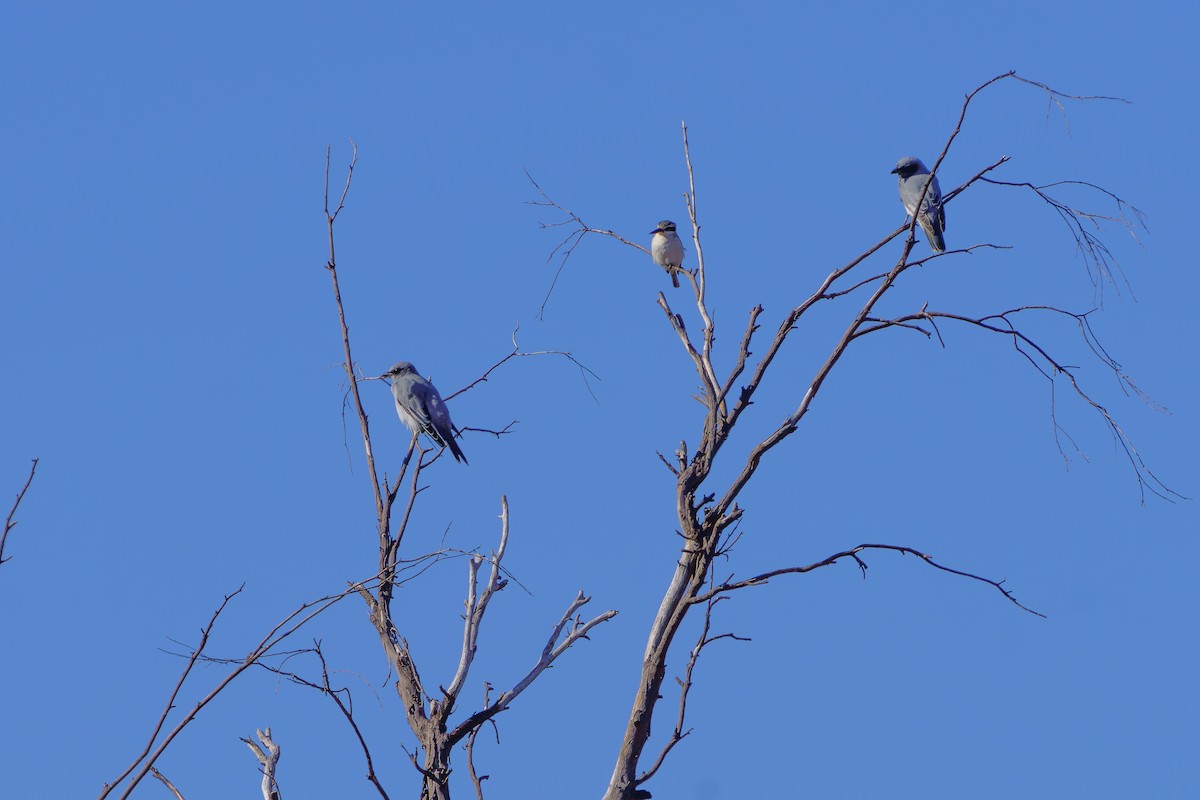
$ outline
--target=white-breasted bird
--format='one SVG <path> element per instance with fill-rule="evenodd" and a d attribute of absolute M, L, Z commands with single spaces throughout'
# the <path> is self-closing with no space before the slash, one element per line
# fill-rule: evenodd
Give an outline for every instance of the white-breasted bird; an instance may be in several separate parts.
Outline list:
<path fill-rule="evenodd" d="M 932 177 L 932 182 L 921 204 L 920 214 L 917 214 L 917 204 L 930 178 L 929 170 L 919 158 L 908 156 L 899 160 L 891 172 L 898 175 L 898 182 L 900 198 L 907 213 L 910 217 L 916 215 L 918 222 L 924 231 L 934 252 L 944 252 L 946 248 L 943 234 L 946 226 L 942 195 L 936 176 Z"/>
<path fill-rule="evenodd" d="M 467 459 L 455 440 L 455 427 L 450 418 L 448 410 L 437 389 L 426 379 L 419 374 L 411 362 L 398 362 L 380 377 L 390 378 L 397 413 L 402 422 L 416 435 L 424 432 L 439 446 L 448 447 L 456 461 L 467 463 Z"/>
<path fill-rule="evenodd" d="M 674 287 L 679 288 L 678 273 L 681 269 L 684 252 L 683 244 L 676 232 L 676 224 L 669 220 L 662 220 L 652 232 L 651 253 L 654 263 L 664 268 L 670 276 Z"/>

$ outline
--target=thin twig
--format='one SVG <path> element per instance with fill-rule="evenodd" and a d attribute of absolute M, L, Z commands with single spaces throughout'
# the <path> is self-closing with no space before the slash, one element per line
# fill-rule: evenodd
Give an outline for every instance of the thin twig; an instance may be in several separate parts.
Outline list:
<path fill-rule="evenodd" d="M 99 797 L 102 800 L 136 768 L 151 750 L 170 712 L 175 706 L 175 701 L 185 681 L 203 652 L 215 624 L 229 602 L 244 590 L 244 585 L 223 598 L 222 602 L 214 612 L 206 626 L 202 630 L 199 644 L 194 648 L 159 717 L 144 748 L 130 766 L 113 781 L 105 786 Z"/>
<path fill-rule="evenodd" d="M 787 574 L 801 574 L 834 564 L 843 559 L 853 559 L 865 578 L 868 566 L 858 554 L 865 550 L 885 550 L 913 555 L 932 567 L 945 572 L 981 582 L 992 586 L 1002 593 L 1011 603 L 1033 615 L 1044 618 L 1046 615 L 1027 607 L 1018 601 L 1012 593 L 1003 586 L 1005 580 L 995 580 L 942 565 L 934 560 L 931 556 L 908 546 L 885 544 L 861 544 L 853 548 L 836 553 L 820 561 L 803 566 L 790 567 L 771 570 L 741 581 L 727 581 L 692 599 L 691 604 L 705 603 L 725 593 L 739 589 L 764 585 L 772 578 Z"/>
<path fill-rule="evenodd" d="M 174 700 L 195 663 L 201 659 L 201 654 L 214 624 L 229 600 L 241 592 L 241 588 L 226 597 L 202 633 L 201 642 L 193 652 L 167 703 L 146 747 L 135 761 L 113 782 L 104 786 L 99 799 L 105 798 L 145 760 L 144 765 L 133 777 L 121 796 L 122 800 L 128 797 L 178 735 L 193 721 L 198 713 L 211 702 L 235 679 L 269 653 L 279 644 L 326 610 L 349 595 L 358 593 L 362 585 L 355 584 L 339 594 L 331 595 L 303 604 L 276 624 L 242 660 L 207 694 L 193 706 L 155 748 L 154 744 L 170 711 L 174 708 Z"/>
<path fill-rule="evenodd" d="M 476 738 L 483 726 L 478 726 L 471 731 L 464 746 L 466 753 L 468 773 L 475 791 L 476 800 L 484 800 L 483 795 L 482 783 L 490 777 L 489 775 L 478 775 L 474 763 L 474 750 Z M 484 693 L 483 706 L 488 706 L 490 702 L 490 692 L 492 688 L 490 683 L 484 682 Z M 498 727 L 493 719 L 488 722 L 491 726 L 495 735 L 496 744 L 500 742 Z"/>
<path fill-rule="evenodd" d="M 1124 389 L 1138 397 L 1154 408 L 1162 408 L 1135 385 L 1118 362 L 1111 357 L 1098 340 L 1089 322 L 1091 312 L 1077 313 L 1050 306 L 1024 306 L 976 318 L 949 312 L 930 311 L 926 309 L 883 322 L 874 328 L 864 329 L 861 333 L 914 322 L 944 319 L 964 323 L 985 331 L 1010 337 L 1016 350 L 1051 384 L 1051 413 L 1054 417 L 1053 385 L 1057 376 L 1063 376 L 1070 384 L 1075 394 L 1101 416 L 1126 457 L 1137 479 L 1142 504 L 1147 491 L 1162 499 L 1186 498 L 1163 483 L 1147 465 L 1128 435 L 1107 409 L 1093 398 L 1082 386 L 1072 367 L 1054 358 L 1046 348 L 1016 326 L 1011 317 L 1024 313 L 1041 312 L 1073 319 L 1078 326 L 1085 344 L 1100 362 L 1111 371 Z M 1067 457 L 1057 438 L 1057 432 L 1064 432 L 1055 421 L 1056 441 L 1060 455 Z"/>
<path fill-rule="evenodd" d="M 673 748 L 691 733 L 691 729 L 684 730 L 688 697 L 693 684 L 693 674 L 701 653 L 706 646 L 721 639 L 729 639 L 739 641 L 751 641 L 746 637 L 741 637 L 728 633 L 710 636 L 713 610 L 717 603 L 729 598 L 725 596 L 713 596 L 707 600 L 703 625 L 690 654 L 681 679 L 676 679 L 680 687 L 676 722 L 670 738 L 664 745 L 652 766 L 636 778 L 634 787 L 651 779 L 657 772 Z"/>
<path fill-rule="evenodd" d="M 626 245 L 640 250 L 650 256 L 649 249 L 625 238 L 611 230 L 593 228 L 587 225 L 577 214 L 551 199 L 530 174 L 528 170 L 524 170 L 526 176 L 543 199 L 539 201 L 527 201 L 527 205 L 552 208 L 566 215 L 568 219 L 554 223 L 539 223 L 544 230 L 559 227 L 574 223 L 577 227 L 570 231 L 564 239 L 552 250 L 547 259 L 548 264 L 561 252 L 561 260 L 536 316 L 540 320 L 544 319 L 545 310 L 558 279 L 575 249 L 587 234 L 596 234 L 611 237 Z"/>
<path fill-rule="evenodd" d="M 20 504 L 31 484 L 35 474 L 39 459 L 35 457 L 32 461 L 28 477 L 24 484 L 18 493 L 7 515 L 3 531 L 0 535 L 0 565 L 8 560 L 3 555 L 9 532 L 19 523 L 13 519 Z"/>
<path fill-rule="evenodd" d="M 492 373 L 509 361 L 515 358 L 521 358 L 554 355 L 565 357 L 579 368 L 586 387 L 595 401 L 596 397 L 587 381 L 589 375 L 597 380 L 601 380 L 597 374 L 578 360 L 569 351 L 547 350 L 521 352 L 517 339 L 519 328 L 519 323 L 512 332 L 512 350 L 485 370 L 484 373 L 467 385 L 453 392 L 444 398 L 448 401 L 470 390 L 481 383 L 487 382 Z"/>

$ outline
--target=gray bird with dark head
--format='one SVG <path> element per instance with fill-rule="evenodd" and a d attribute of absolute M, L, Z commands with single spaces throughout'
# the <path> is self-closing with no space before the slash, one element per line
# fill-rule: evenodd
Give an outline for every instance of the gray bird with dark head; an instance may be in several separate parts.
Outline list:
<path fill-rule="evenodd" d="M 683 259 L 684 251 L 682 243 L 676 232 L 676 224 L 669 220 L 662 220 L 654 231 L 650 232 L 652 236 L 651 249 L 652 258 L 655 263 L 666 270 L 670 276 L 674 287 L 680 287 L 678 276 Z"/>
<path fill-rule="evenodd" d="M 390 378 L 397 414 L 414 435 L 425 433 L 439 446 L 449 448 L 456 461 L 469 463 L 455 440 L 455 429 L 446 406 L 439 392 L 430 382 L 420 375 L 411 363 L 402 361 L 395 364 L 380 377 Z"/>
<path fill-rule="evenodd" d="M 932 182 L 921 204 L 920 214 L 917 214 L 917 204 L 930 178 L 929 170 L 919 158 L 908 156 L 899 160 L 891 172 L 898 175 L 899 195 L 908 216 L 917 216 L 918 222 L 924 231 L 934 252 L 944 252 L 946 248 L 943 234 L 946 226 L 942 195 L 936 176 L 932 177 Z"/>

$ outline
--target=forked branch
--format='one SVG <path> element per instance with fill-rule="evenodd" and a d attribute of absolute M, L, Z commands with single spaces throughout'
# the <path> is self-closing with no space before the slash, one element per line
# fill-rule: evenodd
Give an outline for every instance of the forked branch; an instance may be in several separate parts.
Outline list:
<path fill-rule="evenodd" d="M 247 737 L 240 738 L 253 753 L 260 764 L 262 773 L 261 790 L 263 800 L 281 800 L 281 794 L 276 776 L 277 767 L 281 754 L 281 748 L 272 738 L 270 726 L 263 729 L 256 729 L 256 734 L 262 746 Z"/>

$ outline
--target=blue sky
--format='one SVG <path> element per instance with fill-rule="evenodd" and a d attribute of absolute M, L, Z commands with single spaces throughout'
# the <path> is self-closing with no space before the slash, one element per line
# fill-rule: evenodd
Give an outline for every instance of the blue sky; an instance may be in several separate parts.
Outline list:
<path fill-rule="evenodd" d="M 922 14 L 891 3 L 805 9 L 796 4 L 560 4 L 413 6 L 378 3 L 231 4 L 40 3 L 9 9 L 0 41 L 4 74 L 3 363 L 0 481 L 6 508 L 35 456 L 42 461 L 0 568 L 0 796 L 93 796 L 139 752 L 182 665 L 170 640 L 191 642 L 223 596 L 246 584 L 218 627 L 211 652 L 238 657 L 290 609 L 374 572 L 373 510 L 356 433 L 343 425 L 340 341 L 327 271 L 321 196 L 326 145 L 341 177 L 354 138 L 361 158 L 338 232 L 340 276 L 357 362 L 370 375 L 407 358 L 449 394 L 506 354 L 514 326 L 523 350 L 568 350 L 600 377 L 587 383 L 564 358 L 520 359 L 450 405 L 459 425 L 494 429 L 519 419 L 512 436 L 465 438 L 470 467 L 439 461 L 421 498 L 408 552 L 495 546 L 501 494 L 512 504 L 508 567 L 530 592 L 509 588 L 492 605 L 465 698 L 517 681 L 577 589 L 620 613 L 525 693 L 477 755 L 489 798 L 600 796 L 611 771 L 649 625 L 676 558 L 673 481 L 655 455 L 697 438 L 696 378 L 654 300 L 670 283 L 643 255 L 599 236 L 584 242 L 563 270 L 542 321 L 535 316 L 557 267 L 545 259 L 558 240 L 522 170 L 591 225 L 641 241 L 660 218 L 686 219 L 680 120 L 689 126 L 719 351 L 726 369 L 751 305 L 764 303 L 764 338 L 825 276 L 901 223 L 892 166 L 901 155 L 937 156 L 971 87 L 1010 69 L 1070 93 L 1124 96 L 1133 103 L 1070 104 L 1066 123 L 1037 90 L 1008 81 L 981 96 L 939 175 L 948 189 L 1005 154 L 1004 180 L 1092 180 L 1148 213 L 1142 247 L 1112 224 L 1104 232 L 1133 290 L 1097 292 L 1059 219 L 1021 192 L 977 185 L 947 208 L 950 247 L 991 241 L 1014 249 L 957 256 L 909 274 L 886 305 L 895 315 L 929 307 L 976 315 L 1029 303 L 1088 310 L 1107 348 L 1166 412 L 1122 394 L 1110 374 L 1084 359 L 1070 328 L 1036 326 L 1124 426 L 1155 473 L 1185 496 L 1200 493 L 1194 329 L 1194 148 L 1192 10 L 1116 4 L 971 4 Z M 658 797 L 1182 797 L 1197 791 L 1196 503 L 1146 500 L 1100 419 L 1058 384 L 1055 415 L 1086 456 L 1064 462 L 1054 443 L 1049 385 L 1000 339 L 943 326 L 946 348 L 904 332 L 866 338 L 836 370 L 798 432 L 770 454 L 745 497 L 744 537 L 726 567 L 735 576 L 812 561 L 866 540 L 911 545 L 960 568 L 1000 579 L 1047 621 L 1020 612 L 988 587 L 925 569 L 912 558 L 873 554 L 867 581 L 845 564 L 745 592 L 720 607 L 715 627 L 753 640 L 714 644 L 697 667 L 686 738 L 648 788 Z M 237 739 L 269 724 L 283 748 L 280 777 L 286 797 L 375 798 L 351 734 L 329 701 L 261 674 L 247 674 L 201 715 L 158 764 L 189 799 L 257 792 L 257 763 Z M 350 685 L 380 773 L 395 798 L 415 792 L 408 733 L 362 606 L 347 600 L 297 639 L 321 638 L 338 679 Z M 465 565 L 452 561 L 401 590 L 396 607 L 428 685 L 449 680 L 457 654 Z M 796 331 L 718 473 L 790 411 L 853 309 L 829 303 Z M 363 386 L 383 468 L 393 474 L 407 442 L 383 384 Z M 195 673 L 178 704 L 187 708 L 224 674 L 214 666 Z M 696 630 L 687 628 L 668 669 L 677 675 Z M 902 249 L 896 239 L 870 262 L 882 271 Z M 665 736 L 675 705 L 668 694 L 654 730 Z M 155 782 L 137 796 L 167 796 Z"/>

